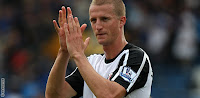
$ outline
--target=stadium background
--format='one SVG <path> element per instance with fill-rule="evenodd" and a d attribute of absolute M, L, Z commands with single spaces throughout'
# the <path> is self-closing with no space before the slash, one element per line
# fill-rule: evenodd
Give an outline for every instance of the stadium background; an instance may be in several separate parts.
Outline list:
<path fill-rule="evenodd" d="M 124 0 L 127 10 L 127 23 L 125 27 L 125 33 L 128 41 L 145 49 L 149 55 L 152 63 L 154 74 L 154 78 L 152 88 L 152 98 L 200 98 L 200 41 L 200 0 Z M 58 43 L 58 37 L 54 29 L 52 21 L 53 19 L 57 19 L 58 15 L 58 11 L 62 5 L 71 6 L 74 16 L 79 17 L 80 23 L 87 23 L 88 25 L 83 37 L 91 36 L 90 46 L 86 50 L 87 55 L 94 53 L 103 53 L 101 46 L 98 45 L 92 32 L 88 19 L 88 7 L 91 0 L 0 0 L 0 77 L 5 79 L 6 98 L 43 98 L 47 79 L 50 70 L 56 57 L 59 46 Z M 73 61 L 71 59 L 67 74 L 71 72 L 75 66 Z"/>

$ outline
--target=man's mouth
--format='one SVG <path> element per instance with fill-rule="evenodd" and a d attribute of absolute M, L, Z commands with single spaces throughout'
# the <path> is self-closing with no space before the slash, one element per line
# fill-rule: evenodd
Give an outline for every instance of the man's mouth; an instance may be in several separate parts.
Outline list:
<path fill-rule="evenodd" d="M 100 33 L 96 34 L 96 36 L 101 36 L 107 34 L 105 33 Z"/>

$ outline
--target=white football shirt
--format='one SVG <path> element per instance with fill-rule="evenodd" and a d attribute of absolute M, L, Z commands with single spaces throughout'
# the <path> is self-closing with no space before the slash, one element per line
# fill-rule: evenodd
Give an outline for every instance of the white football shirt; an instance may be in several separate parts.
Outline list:
<path fill-rule="evenodd" d="M 131 44 L 127 44 L 121 52 L 115 58 L 110 60 L 106 60 L 105 54 L 95 54 L 88 56 L 88 60 L 96 72 L 106 79 L 109 79 L 110 81 L 114 81 L 118 83 L 124 87 L 126 89 L 127 93 L 125 97 L 126 98 L 148 98 L 150 97 L 152 81 L 153 79 L 153 74 L 150 61 L 148 56 L 142 49 Z M 78 70 L 78 68 L 76 68 L 74 72 L 66 77 L 66 80 L 72 87 L 77 93 L 77 96 L 73 97 L 76 98 L 83 96 L 83 98 L 96 98 L 96 97 L 89 88 L 87 84 L 85 83 Z"/>

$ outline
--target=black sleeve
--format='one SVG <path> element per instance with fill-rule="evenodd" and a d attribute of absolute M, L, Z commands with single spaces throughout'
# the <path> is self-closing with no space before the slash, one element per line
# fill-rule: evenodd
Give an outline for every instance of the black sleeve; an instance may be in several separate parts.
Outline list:
<path fill-rule="evenodd" d="M 82 96 L 83 96 L 83 91 L 84 81 L 81 75 L 80 74 L 79 69 L 78 71 L 78 67 L 76 67 L 76 69 L 69 75 L 65 78 L 65 81 L 67 81 L 77 93 L 78 94 L 74 97 L 72 98 L 78 98 Z"/>
<path fill-rule="evenodd" d="M 146 83 L 149 71 L 149 63 L 150 63 L 147 59 L 144 52 L 140 49 L 130 49 L 129 52 L 123 55 L 119 62 L 118 68 L 113 72 L 113 74 L 110 79 L 112 81 L 114 81 L 118 83 L 124 87 L 126 89 L 127 93 L 128 94 L 135 90 L 136 89 L 142 88 Z M 128 54 L 128 60 L 126 57 Z M 125 62 L 125 66 L 124 64 Z"/>

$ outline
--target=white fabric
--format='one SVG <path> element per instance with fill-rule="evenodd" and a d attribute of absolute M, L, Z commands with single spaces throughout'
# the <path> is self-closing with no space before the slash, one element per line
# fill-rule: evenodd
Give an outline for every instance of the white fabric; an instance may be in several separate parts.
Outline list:
<path fill-rule="evenodd" d="M 110 74 L 116 70 L 118 66 L 119 62 L 121 58 L 124 54 L 128 54 L 129 52 L 129 50 L 124 50 L 113 62 L 106 64 L 105 61 L 105 55 L 99 55 L 95 54 L 88 57 L 88 59 L 90 63 L 93 67 L 96 72 L 106 79 L 108 79 Z M 147 98 L 147 96 L 150 96 L 151 88 L 152 79 L 151 74 L 152 76 L 152 71 L 151 67 L 149 67 L 149 71 L 148 80 L 144 87 L 134 91 L 126 96 L 126 98 Z M 96 97 L 89 88 L 87 84 L 85 83 L 87 82 L 84 82 L 83 97 L 84 98 L 96 98 Z M 125 60 L 126 62 L 122 62 L 125 63 L 127 62 L 127 60 L 125 55 Z M 117 74 L 116 78 L 118 76 Z"/>

